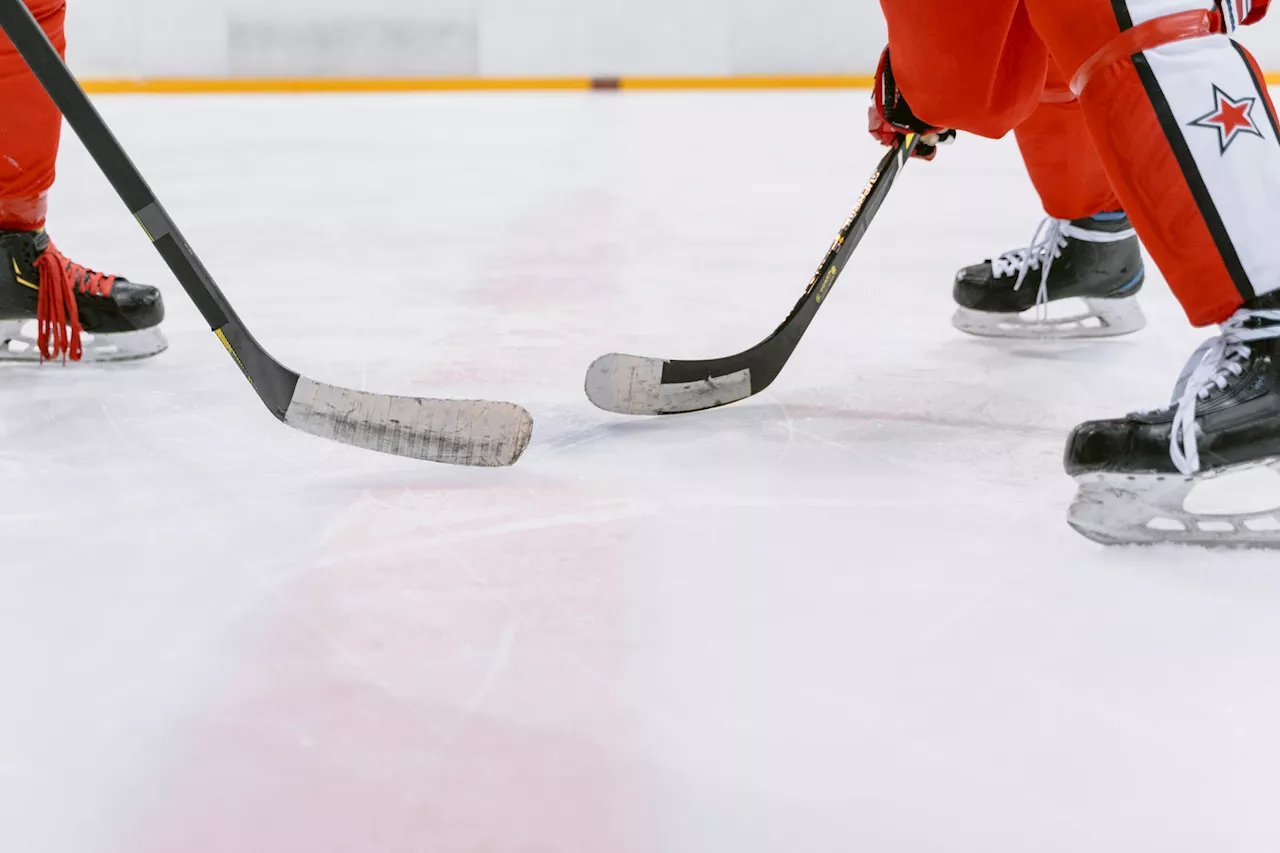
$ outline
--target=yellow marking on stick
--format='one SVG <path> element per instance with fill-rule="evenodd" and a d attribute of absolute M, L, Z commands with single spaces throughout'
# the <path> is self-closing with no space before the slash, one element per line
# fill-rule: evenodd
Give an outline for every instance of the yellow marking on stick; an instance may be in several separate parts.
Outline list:
<path fill-rule="evenodd" d="M 249 374 L 240 358 L 228 340 L 222 328 L 213 331 L 217 336 L 251 384 L 253 384 L 252 378 Z"/>

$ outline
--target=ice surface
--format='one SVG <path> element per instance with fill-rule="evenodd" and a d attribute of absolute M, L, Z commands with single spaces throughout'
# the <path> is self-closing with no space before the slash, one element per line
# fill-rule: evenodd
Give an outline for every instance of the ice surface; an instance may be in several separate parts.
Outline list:
<path fill-rule="evenodd" d="M 1029 240 L 1040 215 L 1011 143 L 966 139 L 904 176 L 792 363 L 766 396 L 683 419 L 634 420 L 593 410 L 580 390 L 586 365 L 611 350 L 696 359 L 739 350 L 761 339 L 794 303 L 881 153 L 863 133 L 863 93 L 102 99 L 104 112 L 255 334 L 278 358 L 320 380 L 389 392 L 512 399 L 538 418 L 532 449 L 511 471 L 462 471 L 373 455 L 301 436 L 270 419 L 78 145 L 68 138 L 50 228 L 62 249 L 81 262 L 168 286 L 170 351 L 149 363 L 76 369 L 19 367 L 0 370 L 0 591 L 0 849 L 20 853 L 666 853 L 1275 851 L 1280 848 L 1280 563 L 1275 554 L 1101 549 L 1070 532 L 1063 518 L 1073 487 L 1059 465 L 1065 432 L 1079 420 L 1161 403 L 1198 339 L 1154 274 L 1144 300 L 1152 326 L 1132 339 L 1047 346 L 966 338 L 949 327 L 953 270 Z"/>

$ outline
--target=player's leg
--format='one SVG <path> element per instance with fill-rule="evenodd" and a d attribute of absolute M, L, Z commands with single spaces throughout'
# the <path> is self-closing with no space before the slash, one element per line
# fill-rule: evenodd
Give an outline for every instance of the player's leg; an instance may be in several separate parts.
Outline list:
<path fill-rule="evenodd" d="M 1046 215 L 1027 247 L 1015 249 L 958 271 L 953 291 L 958 307 L 953 323 L 962 331 L 985 336 L 1030 338 L 1101 337 L 1135 332 L 1146 324 L 1136 298 L 1145 278 L 1139 241 L 1112 189 L 1103 165 L 1093 147 L 1080 107 L 1066 80 L 1051 60 L 1041 105 L 1015 131 L 1021 153 Z"/>
<path fill-rule="evenodd" d="M 92 336 L 84 345 L 85 359 L 133 358 L 155 354 L 166 347 L 158 326 L 163 317 L 163 303 L 157 289 L 94 272 L 68 260 L 54 247 L 44 229 L 48 193 L 53 183 L 61 123 L 60 115 L 7 37 L 0 33 L 0 360 L 33 360 L 64 355 L 79 360 L 81 329 Z M 27 5 L 60 51 L 65 51 L 65 0 L 26 0 Z M 39 317 L 37 337 L 24 334 L 24 326 Z"/>
<path fill-rule="evenodd" d="M 1049 54 L 1033 27 L 1021 0 L 880 0 L 888 30 L 894 80 L 917 118 L 936 127 L 949 128 L 998 139 L 1025 121 L 1039 105 L 1045 82 Z"/>
<path fill-rule="evenodd" d="M 1221 324 L 1221 333 L 1196 354 L 1179 383 L 1170 409 L 1081 425 L 1068 443 L 1066 464 L 1083 485 L 1071 518 L 1082 532 L 1103 540 L 1257 541 L 1280 545 L 1280 517 L 1273 511 L 1205 519 L 1188 512 L 1183 503 L 1196 478 L 1206 473 L 1276 464 L 1280 451 L 1280 247 L 1274 236 L 1280 221 L 1280 131 L 1259 72 L 1245 51 L 1223 34 L 1210 34 L 1222 19 L 1204 0 L 1026 0 L 1036 26 L 1064 68 L 1069 68 L 1092 137 L 1118 196 L 1194 325 Z M 1228 21 L 1247 11 L 1247 0 L 1231 0 Z"/>
<path fill-rule="evenodd" d="M 1047 79 L 1061 92 L 1065 90 L 1021 0 L 882 0 L 890 37 L 894 81 L 916 117 L 929 124 L 998 138 L 1014 128 L 1027 128 L 1020 138 L 1034 146 L 1036 155 L 1027 161 L 1052 217 L 1028 250 L 1012 253 L 961 274 L 955 292 L 970 331 L 1026 336 L 1118 334 L 1140 328 L 1144 320 L 1131 298 L 1141 284 L 1141 258 L 1126 220 L 1085 221 L 1112 204 L 1111 190 L 1089 145 L 1085 126 L 1074 106 L 1052 111 L 1042 105 Z M 1061 296 L 1098 297 L 1079 315 L 1064 322 L 1021 323 L 1020 313 L 1061 290 Z M 1055 160 L 1075 149 L 1087 155 L 1075 168 L 1081 180 L 1057 180 Z M 1065 284 L 1078 277 L 1073 287 L 1053 288 L 1053 264 L 1059 264 L 1058 279 Z M 1108 270 L 1097 278 L 1084 271 Z"/>

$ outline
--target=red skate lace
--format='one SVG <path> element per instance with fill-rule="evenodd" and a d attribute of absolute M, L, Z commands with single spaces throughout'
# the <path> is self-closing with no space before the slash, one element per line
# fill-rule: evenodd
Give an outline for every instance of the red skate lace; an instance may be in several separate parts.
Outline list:
<path fill-rule="evenodd" d="M 38 339 L 42 360 L 53 360 L 61 356 L 63 360 L 79 361 L 83 356 L 82 332 L 76 300 L 76 291 L 94 296 L 109 297 L 117 277 L 96 272 L 68 259 L 50 242 L 46 250 L 35 263 L 40 283 L 37 312 L 38 320 Z"/>

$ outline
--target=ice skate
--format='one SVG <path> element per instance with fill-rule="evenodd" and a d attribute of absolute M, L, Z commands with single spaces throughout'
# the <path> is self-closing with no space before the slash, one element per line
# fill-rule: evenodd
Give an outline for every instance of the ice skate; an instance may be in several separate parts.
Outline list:
<path fill-rule="evenodd" d="M 1280 300 L 1273 297 L 1253 302 L 1222 325 L 1220 335 L 1197 350 L 1181 376 L 1170 408 L 1114 420 L 1085 423 L 1075 430 L 1068 442 L 1065 461 L 1066 471 L 1076 478 L 1080 488 L 1069 513 L 1069 523 L 1082 534 L 1103 544 L 1149 544 L 1166 542 L 1221 546 L 1280 546 Z M 1189 501 L 1195 491 L 1214 486 L 1214 499 Z"/>
<path fill-rule="evenodd" d="M 95 272 L 67 259 L 56 249 L 45 230 L 33 231 L 0 231 L 0 361 L 38 361 L 63 358 L 73 361 L 100 362 L 145 358 L 162 352 L 168 345 L 159 327 L 165 313 L 161 293 L 154 287 L 133 283 L 124 278 Z"/>
<path fill-rule="evenodd" d="M 1044 219 L 1029 247 L 1012 251 L 984 263 L 965 268 L 957 274 L 953 295 L 959 306 L 952 322 L 961 331 L 980 336 L 1015 338 L 1089 338 L 1119 336 L 1137 331 L 1145 326 L 1145 318 L 1135 297 L 1144 283 L 1144 268 L 1138 237 L 1123 212 L 1076 220 Z"/>

